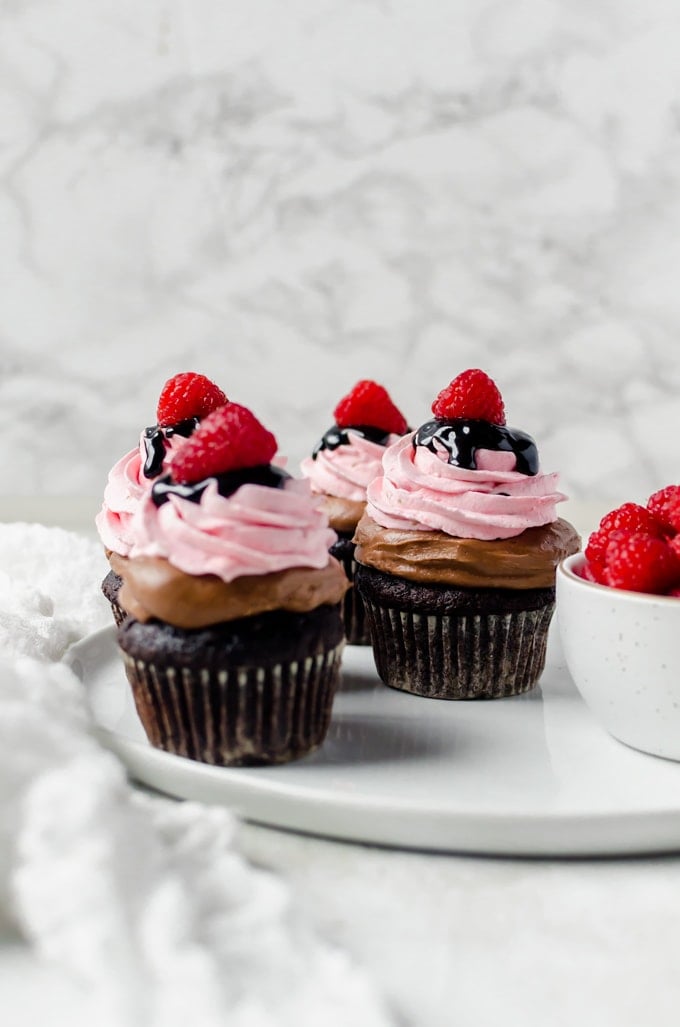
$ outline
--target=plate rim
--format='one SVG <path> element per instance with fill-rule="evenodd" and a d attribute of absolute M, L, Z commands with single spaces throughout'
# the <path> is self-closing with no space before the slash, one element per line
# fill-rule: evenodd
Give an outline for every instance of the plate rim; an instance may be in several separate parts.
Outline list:
<path fill-rule="evenodd" d="M 162 751 L 100 724 L 91 709 L 93 732 L 102 744 L 119 758 L 133 779 L 173 799 L 226 806 L 244 820 L 320 838 L 407 851 L 536 858 L 569 858 L 646 856 L 680 851 L 680 804 L 653 809 L 585 811 L 523 811 L 499 812 L 455 810 L 430 800 L 417 808 L 410 802 L 348 792 L 333 796 L 332 815 L 312 823 L 309 814 L 324 810 L 329 789 L 326 785 L 312 796 L 299 783 L 252 777 L 259 768 L 217 767 Z M 87 635 L 69 649 L 65 661 L 81 680 L 89 697 L 88 684 L 78 667 L 81 652 L 97 645 L 116 643 L 113 623 Z M 638 754 L 641 758 L 673 763 L 660 757 Z M 398 818 L 408 814 L 406 828 L 400 827 Z M 375 812 L 384 814 L 376 828 Z M 194 783 L 203 794 L 195 795 Z M 611 739 L 633 752 L 625 743 Z M 422 833 L 414 839 L 414 828 Z"/>

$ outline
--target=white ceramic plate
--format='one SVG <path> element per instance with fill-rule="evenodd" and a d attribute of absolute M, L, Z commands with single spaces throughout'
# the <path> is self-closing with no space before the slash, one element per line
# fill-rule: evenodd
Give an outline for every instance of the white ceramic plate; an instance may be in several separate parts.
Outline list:
<path fill-rule="evenodd" d="M 97 728 L 102 741 L 122 759 L 134 779 L 174 797 L 228 805 L 247 819 L 274 826 L 342 839 L 415 849 L 518 855 L 602 855 L 680 850 L 680 764 L 639 753 L 614 740 L 595 722 L 575 689 L 564 666 L 553 625 L 548 663 L 539 687 L 525 696 L 487 702 L 467 703 L 421 699 L 385 688 L 376 676 L 370 650 L 349 646 L 345 651 L 343 679 L 329 734 L 320 751 L 296 763 L 274 768 L 215 768 L 152 749 L 148 744 L 136 714 L 117 649 L 113 627 L 94 634 L 73 649 L 71 663 L 87 687 Z"/>

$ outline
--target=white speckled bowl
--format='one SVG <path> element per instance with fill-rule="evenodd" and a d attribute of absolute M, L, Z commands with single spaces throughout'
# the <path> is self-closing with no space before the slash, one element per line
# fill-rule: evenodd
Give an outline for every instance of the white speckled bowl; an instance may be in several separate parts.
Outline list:
<path fill-rule="evenodd" d="M 664 597 L 619 590 L 588 582 L 573 571 L 585 562 L 581 553 L 564 560 L 557 571 L 557 619 L 567 666 L 582 697 L 602 726 L 617 739 L 634 748 L 663 757 L 680 761 L 680 598 Z"/>

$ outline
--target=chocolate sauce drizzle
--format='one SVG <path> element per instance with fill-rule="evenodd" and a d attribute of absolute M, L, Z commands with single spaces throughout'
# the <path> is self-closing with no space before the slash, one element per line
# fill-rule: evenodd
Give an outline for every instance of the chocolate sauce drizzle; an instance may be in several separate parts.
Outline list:
<path fill-rule="evenodd" d="M 144 477 L 155 478 L 160 474 L 166 451 L 165 441 L 175 435 L 179 435 L 187 438 L 191 436 L 199 424 L 199 418 L 193 417 L 172 425 L 163 427 L 156 425 L 145 428 L 143 437 L 146 455 L 143 470 Z"/>
<path fill-rule="evenodd" d="M 476 466 L 475 454 L 478 449 L 483 449 L 513 453 L 516 458 L 516 471 L 531 476 L 538 474 L 539 462 L 537 447 L 532 437 L 521 431 L 481 420 L 457 418 L 448 420 L 437 419 L 427 422 L 418 428 L 413 438 L 413 447 L 422 446 L 434 452 L 443 449 L 448 453 L 447 462 L 451 465 L 474 470 Z"/>
<path fill-rule="evenodd" d="M 333 450 L 342 445 L 350 444 L 349 434 L 354 434 L 380 445 L 385 446 L 391 433 L 375 427 L 366 425 L 358 425 L 341 428 L 337 425 L 332 425 L 314 447 L 311 458 L 315 459 L 322 450 Z"/>
<path fill-rule="evenodd" d="M 169 473 L 158 479 L 151 488 L 152 501 L 158 508 L 166 502 L 171 494 L 198 504 L 205 490 L 212 481 L 216 481 L 218 493 L 225 498 L 233 494 L 242 484 L 255 484 L 275 488 L 284 488 L 285 482 L 292 477 L 283 469 L 269 464 L 226 472 L 208 477 L 195 483 L 184 484 L 174 483 Z"/>

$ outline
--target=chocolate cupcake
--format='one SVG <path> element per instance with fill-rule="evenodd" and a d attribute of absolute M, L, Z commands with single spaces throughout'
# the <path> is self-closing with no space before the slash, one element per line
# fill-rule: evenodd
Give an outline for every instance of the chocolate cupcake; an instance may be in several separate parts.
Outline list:
<path fill-rule="evenodd" d="M 323 497 L 323 507 L 338 538 L 329 551 L 343 566 L 349 581 L 353 582 L 356 565 L 353 535 L 366 507 L 366 487 L 381 471 L 381 462 L 385 447 L 394 442 L 407 430 L 407 422 L 384 388 L 371 380 L 360 380 L 337 405 L 333 412 L 335 423 L 316 444 L 312 455 L 301 462 L 301 472 L 311 483 L 312 490 Z M 362 601 L 353 587 L 345 596 L 343 611 L 347 641 L 352 644 L 370 645 L 370 638 Z"/>
<path fill-rule="evenodd" d="M 203 417 L 227 402 L 225 394 L 206 376 L 192 372 L 183 372 L 172 377 L 163 385 L 157 405 L 157 423 L 144 429 L 140 436 L 138 447 L 124 454 L 110 470 L 101 509 L 96 518 L 96 526 L 108 557 L 113 553 L 123 556 L 129 554 L 133 539 L 131 525 L 133 516 L 172 456 L 191 435 Z M 110 570 L 102 582 L 102 592 L 109 602 L 117 626 L 122 623 L 126 615 L 117 598 L 122 582 L 119 575 Z"/>
<path fill-rule="evenodd" d="M 272 463 L 277 441 L 246 408 L 230 402 L 207 416 L 154 484 L 132 521 L 133 544 L 127 556 L 111 554 L 112 569 L 124 580 L 118 599 L 127 616 L 117 635 L 137 710 L 151 744 L 177 755 L 222 766 L 287 762 L 305 755 L 321 744 L 328 728 L 344 640 L 341 605 L 348 584 L 340 565 L 327 553 L 334 536 L 306 481 L 295 479 Z"/>
<path fill-rule="evenodd" d="M 581 542 L 573 526 L 557 517 L 556 505 L 565 498 L 557 489 L 557 475 L 540 473 L 536 444 L 526 433 L 506 427 L 503 401 L 494 383 L 481 370 L 471 369 L 456 377 L 433 403 L 434 418 L 384 451 L 382 474 L 367 489 L 367 507 L 355 533 L 357 568 L 355 581 L 366 611 L 378 672 L 386 685 L 421 696 L 448 699 L 500 698 L 525 692 L 535 684 L 544 668 L 548 631 L 555 603 L 555 568 L 562 558 L 578 550 Z"/>

